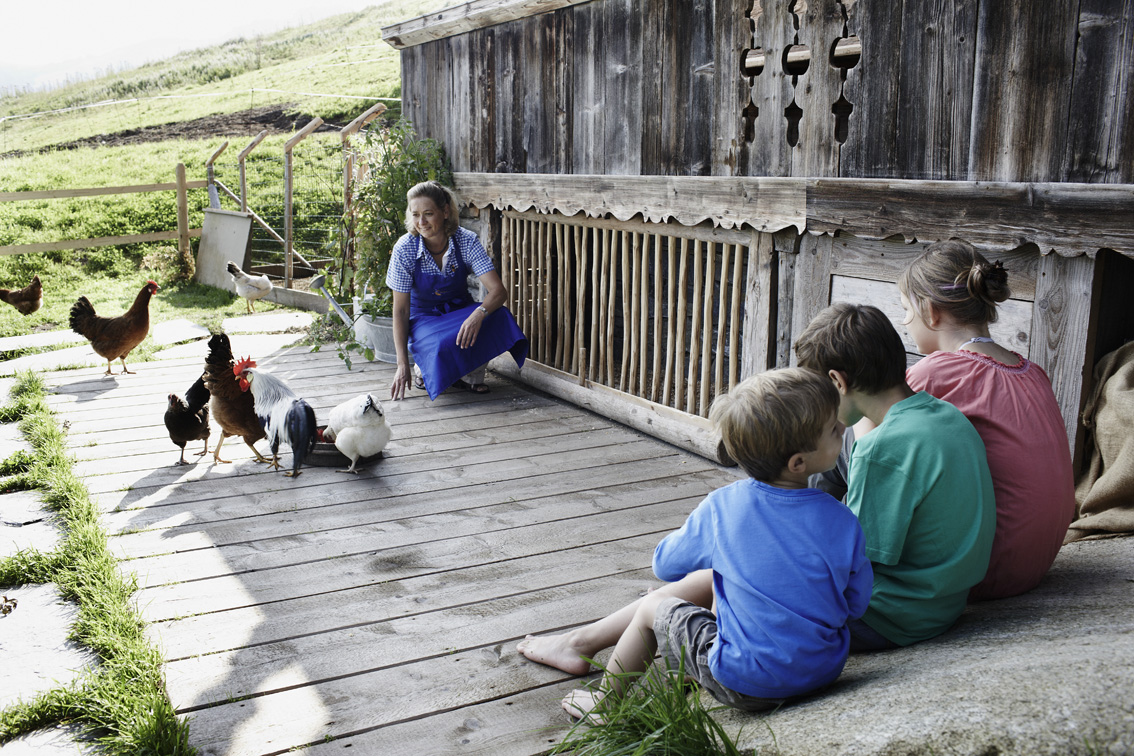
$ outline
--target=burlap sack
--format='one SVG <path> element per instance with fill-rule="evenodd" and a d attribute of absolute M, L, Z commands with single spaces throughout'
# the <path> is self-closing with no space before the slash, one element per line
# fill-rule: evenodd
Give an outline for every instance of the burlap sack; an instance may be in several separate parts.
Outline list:
<path fill-rule="evenodd" d="M 1068 530 L 1065 542 L 1088 538 L 1100 538 L 1134 533 L 1134 341 L 1103 357 L 1096 367 L 1094 387 L 1084 410 L 1083 421 L 1088 434 L 1086 452 L 1089 456 L 1089 466 L 1076 485 L 1077 517 Z"/>

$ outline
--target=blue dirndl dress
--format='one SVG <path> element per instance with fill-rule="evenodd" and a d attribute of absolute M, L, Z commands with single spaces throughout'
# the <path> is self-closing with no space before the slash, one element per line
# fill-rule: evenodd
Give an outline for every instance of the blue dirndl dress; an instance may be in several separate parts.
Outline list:
<path fill-rule="evenodd" d="M 475 343 L 465 350 L 457 346 L 456 341 L 461 325 L 479 304 L 471 300 L 466 283 L 469 267 L 455 248 L 450 258 L 451 267 L 455 266 L 454 274 L 448 276 L 426 270 L 423 265 L 424 258 L 419 258 L 413 274 L 414 283 L 410 292 L 409 349 L 421 372 L 429 397 L 433 399 L 461 378 L 504 352 L 509 352 L 521 368 L 527 356 L 530 345 L 507 307 L 501 307 L 485 317 Z"/>

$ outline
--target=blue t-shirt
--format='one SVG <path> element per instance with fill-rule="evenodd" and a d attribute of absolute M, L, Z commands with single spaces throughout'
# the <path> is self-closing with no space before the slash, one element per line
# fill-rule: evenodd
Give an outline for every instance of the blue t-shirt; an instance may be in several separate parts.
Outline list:
<path fill-rule="evenodd" d="M 406 293 L 414 288 L 414 273 L 420 264 L 431 273 L 441 273 L 428 252 L 420 236 L 407 233 L 400 238 L 393 248 L 387 271 L 386 284 L 392 291 Z M 458 253 L 470 272 L 477 278 L 495 269 L 491 259 L 475 233 L 459 226 L 449 240 L 449 246 L 442 264 L 445 275 L 452 275 L 455 270 L 453 255 Z"/>
<path fill-rule="evenodd" d="M 807 693 L 833 681 L 841 673 L 849 651 L 848 619 L 861 616 L 869 603 L 873 574 L 864 552 L 864 535 L 852 511 L 832 497 L 815 489 L 782 489 L 748 478 L 715 491 L 699 504 L 679 530 L 665 537 L 655 550 L 653 568 L 660 580 L 675 581 L 697 570 L 712 568 L 719 638 L 709 654 L 710 668 L 718 681 L 733 691 L 761 698 L 781 698 Z"/>

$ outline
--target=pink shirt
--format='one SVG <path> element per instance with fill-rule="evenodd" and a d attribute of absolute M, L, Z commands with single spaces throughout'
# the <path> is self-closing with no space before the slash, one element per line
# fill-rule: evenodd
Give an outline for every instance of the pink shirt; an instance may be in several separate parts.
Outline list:
<path fill-rule="evenodd" d="M 1048 377 L 1041 368 L 1021 356 L 1019 364 L 1009 366 L 976 352 L 964 350 L 953 352 L 935 352 L 908 369 L 907 380 L 913 390 L 923 390 L 956 406 L 972 423 L 985 444 L 996 500 L 997 522 L 989 568 L 983 581 L 970 591 L 970 600 L 1000 598 L 1020 594 L 1036 586 L 1054 561 L 1075 510 L 1073 470 L 1065 427 Z"/>

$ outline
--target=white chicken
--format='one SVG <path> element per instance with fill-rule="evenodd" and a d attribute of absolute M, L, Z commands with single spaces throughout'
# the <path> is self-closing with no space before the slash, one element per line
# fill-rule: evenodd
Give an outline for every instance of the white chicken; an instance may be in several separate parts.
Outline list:
<path fill-rule="evenodd" d="M 386 446 L 392 435 L 391 429 L 386 420 L 381 403 L 370 394 L 364 394 L 342 403 L 331 410 L 327 427 L 323 433 L 323 439 L 334 442 L 338 450 L 351 460 L 350 469 L 338 471 L 359 474 L 355 468 L 359 459 L 379 454 Z"/>
<path fill-rule="evenodd" d="M 247 274 L 233 262 L 229 261 L 226 268 L 234 281 L 237 294 L 246 299 L 247 312 L 254 312 L 254 302 L 268 295 L 272 290 L 273 286 L 268 276 L 264 274 L 256 275 Z"/>

